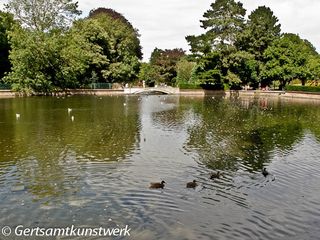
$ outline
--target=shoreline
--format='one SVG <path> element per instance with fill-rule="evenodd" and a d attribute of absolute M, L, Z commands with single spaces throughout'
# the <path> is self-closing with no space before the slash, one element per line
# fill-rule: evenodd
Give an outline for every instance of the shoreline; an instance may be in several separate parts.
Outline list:
<path fill-rule="evenodd" d="M 196 96 L 217 95 L 224 96 L 230 98 L 253 97 L 257 98 L 262 97 L 269 97 L 285 99 L 299 99 L 320 100 L 320 93 L 310 92 L 284 91 L 273 91 L 251 90 L 236 90 L 218 91 L 198 89 L 180 89 L 178 93 L 173 95 L 188 96 Z M 101 96 L 124 95 L 131 95 L 124 92 L 125 91 L 122 89 L 77 89 L 75 90 L 69 90 L 65 92 L 61 92 L 53 93 L 52 96 L 73 95 L 92 95 Z M 22 95 L 16 92 L 9 90 L 0 90 L 0 98 L 9 98 L 18 97 Z"/>

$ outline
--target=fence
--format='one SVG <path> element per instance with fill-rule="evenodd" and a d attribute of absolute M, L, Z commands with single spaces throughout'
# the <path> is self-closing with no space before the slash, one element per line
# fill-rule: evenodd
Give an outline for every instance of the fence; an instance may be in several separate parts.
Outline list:
<path fill-rule="evenodd" d="M 0 90 L 11 90 L 11 85 L 10 84 L 0 83 Z"/>
<path fill-rule="evenodd" d="M 88 86 L 92 89 L 112 89 L 112 83 L 93 83 Z"/>

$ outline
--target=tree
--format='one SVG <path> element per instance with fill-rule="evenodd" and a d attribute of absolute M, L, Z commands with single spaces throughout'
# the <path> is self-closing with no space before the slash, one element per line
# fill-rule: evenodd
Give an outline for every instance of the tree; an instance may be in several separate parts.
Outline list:
<path fill-rule="evenodd" d="M 195 74 L 196 63 L 188 61 L 186 58 L 182 58 L 178 63 L 177 61 L 176 68 L 177 74 L 176 81 L 178 84 L 180 83 L 195 84 L 196 81 Z"/>
<path fill-rule="evenodd" d="M 124 24 L 133 32 L 134 32 L 135 38 L 134 37 L 134 42 L 130 43 L 133 44 L 130 46 L 134 51 L 137 57 L 141 60 L 142 58 L 142 50 L 139 39 L 140 35 L 138 32 L 138 30 L 134 28 L 130 22 L 121 14 L 112 9 L 106 8 L 97 8 L 99 9 L 94 9 L 90 11 L 89 16 L 89 18 L 99 18 L 99 16 L 107 15 L 108 16 L 112 18 L 113 20 L 122 22 Z"/>
<path fill-rule="evenodd" d="M 299 79 L 304 81 L 312 77 L 312 73 L 308 65 L 309 60 L 317 55 L 315 49 L 310 42 L 302 39 L 296 34 L 287 33 L 283 35 L 280 39 L 274 41 L 272 45 L 267 48 L 264 54 L 264 56 L 266 63 L 262 72 L 263 83 L 268 84 L 273 80 L 280 80 L 280 90 L 289 82 L 294 79 Z"/>
<path fill-rule="evenodd" d="M 74 21 L 75 17 L 81 14 L 81 11 L 78 10 L 78 2 L 73 3 L 73 0 L 13 0 L 9 0 L 7 5 L 5 5 L 7 10 L 12 13 L 17 21 L 25 28 L 35 31 L 46 32 L 59 28 L 64 28 L 69 27 L 72 22 Z"/>
<path fill-rule="evenodd" d="M 229 46 L 233 46 L 236 39 L 237 34 L 243 29 L 244 25 L 244 18 L 246 11 L 243 7 L 243 4 L 239 2 L 235 2 L 234 0 L 217 0 L 211 4 L 211 8 L 203 14 L 204 20 L 201 20 L 201 27 L 205 29 L 206 33 L 202 35 L 198 36 L 187 36 L 186 39 L 191 47 L 191 52 L 195 54 L 205 54 L 209 52 L 209 46 L 211 51 L 216 50 L 228 48 Z"/>
<path fill-rule="evenodd" d="M 280 37 L 281 26 L 278 22 L 278 18 L 274 16 L 270 8 L 264 6 L 260 6 L 249 15 L 249 20 L 245 26 L 244 31 L 239 34 L 237 38 L 236 45 L 238 49 L 242 51 L 246 51 L 254 55 L 256 60 L 263 61 L 263 53 L 274 40 Z"/>
<path fill-rule="evenodd" d="M 245 51 L 237 51 L 229 56 L 228 64 L 229 64 L 228 72 L 225 78 L 225 82 L 226 82 L 230 85 L 231 89 L 234 88 L 240 88 L 242 84 L 243 85 L 250 85 L 255 88 L 258 86 L 259 80 L 258 74 L 259 72 L 259 62 L 256 60 L 254 55 Z"/>
<path fill-rule="evenodd" d="M 212 52 L 207 55 L 202 57 L 196 68 L 196 74 L 198 77 L 200 83 L 203 84 L 207 85 L 211 85 L 211 88 L 216 89 L 223 89 L 223 83 L 222 64 L 223 66 L 222 60 L 221 53 L 217 51 L 213 52 Z"/>
<path fill-rule="evenodd" d="M 151 64 L 149 63 L 142 63 L 140 69 L 139 76 L 139 80 L 145 81 L 145 84 L 148 86 L 154 86 L 155 84 L 156 79 L 160 78 L 159 77 L 159 73 L 156 69 L 155 67 L 151 66 Z"/>
<path fill-rule="evenodd" d="M 86 74 L 86 76 L 96 75 L 99 81 L 106 82 L 129 82 L 135 80 L 138 76 L 140 65 L 139 61 L 142 57 L 141 47 L 139 37 L 138 30 L 134 29 L 128 20 L 127 20 L 120 14 L 111 9 L 100 8 L 90 12 L 89 18 L 80 20 L 74 24 L 73 31 L 76 31 L 85 35 L 87 40 L 101 49 L 104 55 L 108 60 L 108 64 L 104 65 L 92 63 Z"/>
<path fill-rule="evenodd" d="M 167 49 L 163 50 L 156 48 L 155 48 L 151 55 L 150 62 L 151 66 L 157 71 L 158 71 L 159 75 L 158 80 L 157 78 L 158 83 L 165 83 L 169 85 L 174 85 L 175 83 L 175 78 L 177 75 L 176 65 L 181 58 L 185 56 L 185 51 L 182 49 Z"/>
<path fill-rule="evenodd" d="M 90 43 L 80 34 L 77 35 L 66 31 L 63 35 L 59 32 L 43 33 L 31 31 L 17 26 L 10 34 L 12 49 L 10 55 L 10 59 L 13 65 L 12 70 L 6 78 L 8 82 L 12 83 L 15 90 L 22 91 L 29 94 L 36 93 L 47 93 L 53 91 L 79 87 L 86 83 L 84 78 L 79 77 L 85 72 L 91 62 L 102 62 L 107 60 L 100 54 L 100 49 L 97 49 L 94 45 Z"/>
<path fill-rule="evenodd" d="M 0 74 L 0 82 L 1 80 L 5 74 L 5 73 L 10 71 L 11 65 L 9 59 L 9 52 L 11 48 L 10 45 L 8 37 L 8 32 L 13 28 L 14 22 L 12 14 L 0 11 L 0 67 L 1 65 Z"/>

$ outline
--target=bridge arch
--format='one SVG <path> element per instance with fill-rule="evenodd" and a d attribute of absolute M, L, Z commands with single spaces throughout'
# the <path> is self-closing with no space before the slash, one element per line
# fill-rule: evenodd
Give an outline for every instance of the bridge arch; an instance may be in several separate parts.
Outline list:
<path fill-rule="evenodd" d="M 154 93 L 171 94 L 178 94 L 179 92 L 179 88 L 167 87 L 154 87 L 152 88 L 125 88 L 124 91 L 125 94 L 141 94 Z"/>

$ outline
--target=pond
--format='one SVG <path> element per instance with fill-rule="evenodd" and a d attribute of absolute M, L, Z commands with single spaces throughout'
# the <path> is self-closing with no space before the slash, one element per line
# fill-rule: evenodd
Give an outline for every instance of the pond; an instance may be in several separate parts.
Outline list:
<path fill-rule="evenodd" d="M 266 98 L 246 98 L 234 99 L 221 96 L 190 97 L 162 95 L 144 96 L 76 96 L 63 98 L 43 97 L 0 99 L 0 226 L 51 227 L 99 227 L 130 226 L 130 239 L 298 239 L 316 239 L 320 234 L 320 107 L 319 102 L 297 102 Z M 150 182 L 158 182 L 162 180 L 166 182 L 164 189 L 149 189 Z M 186 183 L 195 179 L 199 185 L 195 188 L 186 188 Z M 220 178 L 210 179 L 210 174 L 221 171 Z M 98 237 L 79 237 L 71 239 L 103 239 Z M 261 171 L 265 166 L 270 174 L 265 177 Z"/>

